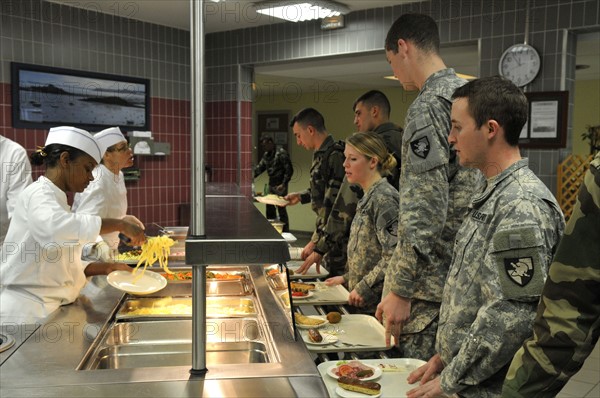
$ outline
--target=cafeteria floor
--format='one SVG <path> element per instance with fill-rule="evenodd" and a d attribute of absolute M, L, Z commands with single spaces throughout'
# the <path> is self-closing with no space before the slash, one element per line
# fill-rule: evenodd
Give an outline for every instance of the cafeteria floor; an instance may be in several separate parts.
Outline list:
<path fill-rule="evenodd" d="M 574 375 L 564 388 L 557 396 L 559 398 L 600 398 L 600 340 L 593 351 L 587 359 L 582 368 L 576 375 Z"/>
<path fill-rule="evenodd" d="M 571 379 L 556 398 L 600 398 L 600 340 L 592 353 L 587 359 L 581 370 L 575 375 Z M 303 247 L 310 240 L 310 233 L 297 231 L 290 231 L 298 240 L 291 245 L 295 247 Z"/>

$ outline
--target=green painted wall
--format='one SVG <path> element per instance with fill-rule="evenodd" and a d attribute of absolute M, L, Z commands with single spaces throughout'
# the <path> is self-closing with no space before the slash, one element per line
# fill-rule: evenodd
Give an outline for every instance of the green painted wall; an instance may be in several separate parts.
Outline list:
<path fill-rule="evenodd" d="M 355 131 L 352 106 L 357 97 L 369 90 L 359 90 L 337 91 L 331 90 L 324 93 L 307 92 L 300 95 L 259 96 L 254 104 L 254 112 L 289 110 L 291 115 L 306 107 L 313 107 L 323 114 L 328 132 L 333 135 L 335 139 L 344 139 Z M 295 172 L 289 188 L 291 192 L 304 190 L 308 188 L 310 176 L 309 172 L 313 153 L 297 145 L 290 128 L 290 153 Z M 402 126 L 408 107 L 416 97 L 417 92 L 406 93 L 399 85 L 398 88 L 381 89 L 388 97 L 392 106 L 391 121 Z M 308 231 L 314 231 L 315 216 L 311 209 L 309 204 L 292 206 L 288 208 L 291 230 Z M 268 176 L 264 173 L 254 181 L 257 191 L 262 191 Z M 265 205 L 257 203 L 256 206 L 264 213 Z M 255 125 L 254 132 L 254 144 L 256 147 L 256 140 L 257 134 Z M 255 164 L 257 159 L 255 153 Z"/>
<path fill-rule="evenodd" d="M 587 130 L 586 126 L 591 125 L 600 125 L 600 80 L 586 80 L 584 81 L 576 81 L 575 86 L 575 91 L 573 117 L 572 142 L 573 154 L 584 155 L 589 155 L 590 152 L 589 141 L 582 141 L 581 134 Z"/>

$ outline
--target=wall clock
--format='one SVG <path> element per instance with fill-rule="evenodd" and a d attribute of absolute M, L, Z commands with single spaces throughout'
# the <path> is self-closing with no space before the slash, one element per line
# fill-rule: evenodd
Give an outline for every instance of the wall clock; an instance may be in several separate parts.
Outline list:
<path fill-rule="evenodd" d="M 525 44 L 515 44 L 506 49 L 502 55 L 499 62 L 499 73 L 510 80 L 518 86 L 522 87 L 532 82 L 539 72 L 541 65 L 540 57 L 537 51 L 532 46 Z"/>

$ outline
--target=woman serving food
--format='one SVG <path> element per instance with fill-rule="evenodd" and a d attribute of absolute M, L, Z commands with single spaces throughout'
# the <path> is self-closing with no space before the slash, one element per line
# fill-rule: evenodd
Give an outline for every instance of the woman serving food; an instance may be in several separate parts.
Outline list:
<path fill-rule="evenodd" d="M 134 157 L 127 141 L 118 127 L 111 127 L 94 135 L 94 139 L 107 148 L 99 164 L 93 171 L 94 179 L 82 193 L 75 194 L 72 210 L 75 212 L 95 215 L 105 218 L 123 218 L 127 213 L 127 194 L 122 169 L 133 165 Z M 118 231 L 102 234 L 102 240 L 109 246 L 111 258 L 118 254 L 118 248 L 119 242 Z M 137 222 L 143 229 L 143 223 Z"/>
<path fill-rule="evenodd" d="M 10 322 L 33 323 L 46 317 L 62 305 L 73 303 L 86 282 L 86 276 L 107 274 L 115 270 L 131 270 L 126 265 L 113 263 L 86 263 L 81 260 L 82 245 L 95 240 L 99 234 L 120 231 L 130 238 L 134 244 L 142 244 L 145 239 L 143 231 L 129 215 L 121 219 L 103 218 L 93 215 L 72 213 L 67 201 L 67 192 L 82 192 L 93 179 L 92 171 L 103 156 L 105 148 L 87 131 L 72 127 L 58 127 L 50 129 L 44 146 L 30 156 L 33 165 L 46 165 L 45 173 L 34 183 L 28 186 L 18 197 L 14 215 L 1 251 L 2 259 L 0 266 L 0 315 L 3 323 Z"/>
<path fill-rule="evenodd" d="M 327 279 L 325 283 L 330 286 L 346 283 L 350 291 L 349 304 L 356 307 L 356 312 L 373 315 L 381 298 L 384 278 L 383 268 L 392 255 L 397 242 L 397 231 L 399 200 L 398 191 L 384 178 L 396 165 L 396 160 L 388 151 L 383 140 L 375 133 L 368 132 L 354 134 L 346 140 L 344 168 L 348 182 L 362 186 L 364 197 L 358 201 L 355 217 L 352 222 L 348 244 L 348 271 L 343 275 Z"/>

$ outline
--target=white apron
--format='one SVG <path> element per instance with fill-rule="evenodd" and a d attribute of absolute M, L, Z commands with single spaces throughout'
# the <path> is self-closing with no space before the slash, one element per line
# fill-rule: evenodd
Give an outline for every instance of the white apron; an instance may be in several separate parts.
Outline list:
<path fill-rule="evenodd" d="M 31 323 L 46 317 L 61 305 L 72 303 L 78 296 L 86 281 L 83 264 L 81 260 L 81 248 L 83 244 L 94 241 L 100 232 L 101 218 L 97 216 L 71 213 L 66 194 L 43 175 L 19 195 L 9 230 L 0 253 L 0 322 L 24 322 Z"/>

